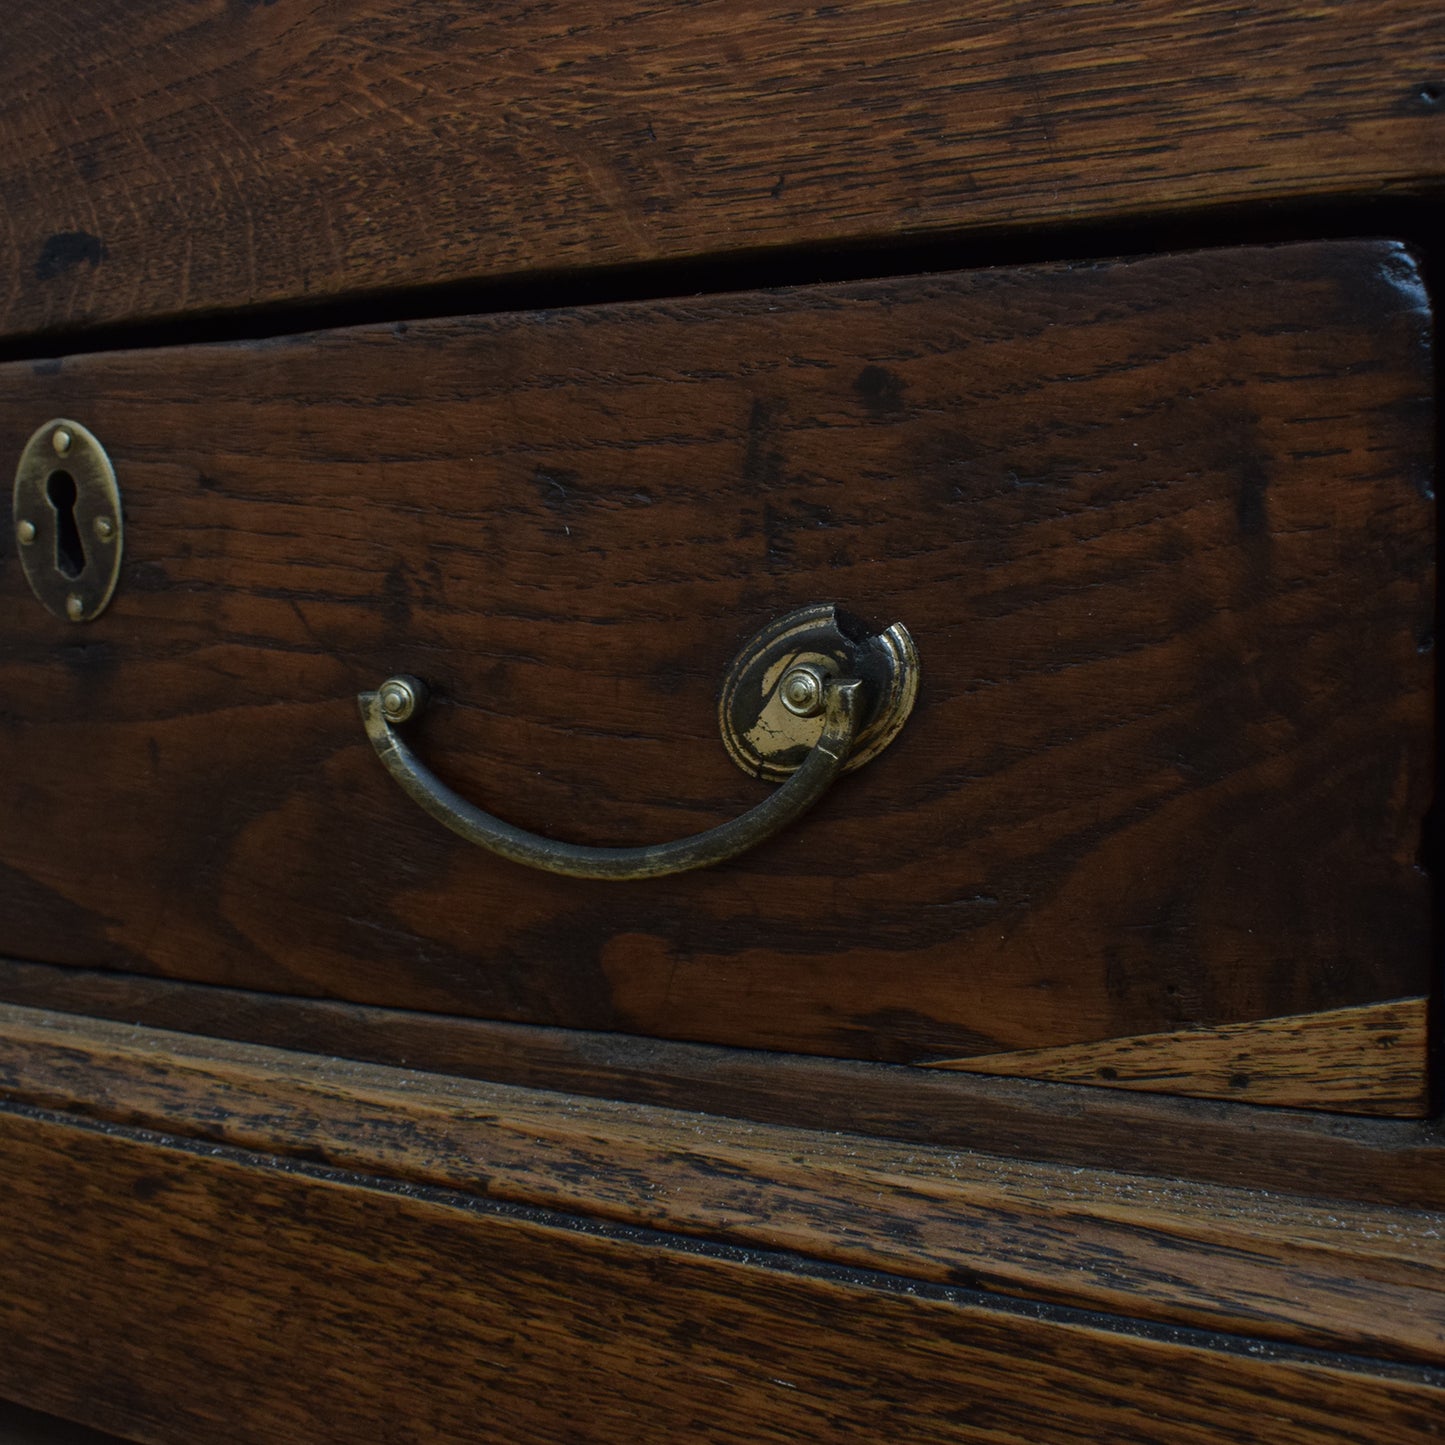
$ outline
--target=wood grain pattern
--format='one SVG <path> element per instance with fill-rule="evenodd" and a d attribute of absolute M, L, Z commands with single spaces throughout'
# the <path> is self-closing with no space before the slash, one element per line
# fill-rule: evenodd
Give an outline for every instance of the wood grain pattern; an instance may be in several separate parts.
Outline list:
<path fill-rule="evenodd" d="M 848 1061 L 424 1014 L 104 972 L 0 961 L 0 999 L 20 1005 L 343 1058 L 772 1124 L 799 1126 L 1064 1164 L 1406 1208 L 1437 1208 L 1445 1194 L 1445 1133 L 1440 1120 L 1375 1119 Z"/>
<path fill-rule="evenodd" d="M 10 13 L 0 79 L 0 328 L 8 333 L 546 271 L 858 239 L 1026 226 L 1303 197 L 1362 197 L 1438 190 L 1445 175 L 1445 45 L 1435 0 L 1276 0 L 1245 7 L 1219 0 L 1072 0 L 1065 4 L 885 0 L 798 9 L 734 0 L 656 7 L 606 0 L 577 15 L 529 0 L 502 10 L 365 0 L 337 9 L 314 0 L 280 6 L 218 0 L 57 0 L 48 8 Z"/>
<path fill-rule="evenodd" d="M 42 418 L 74 413 L 112 450 L 128 505 L 127 563 L 112 610 L 82 631 L 40 615 L 12 560 L 0 578 L 0 737 L 14 774 L 1 947 L 14 956 L 520 1021 L 900 1061 L 985 1054 L 1359 1005 L 1427 991 L 1429 889 L 1415 857 L 1429 788 L 1432 663 L 1428 313 L 1409 257 L 1387 242 L 1270 249 L 340 332 L 284 342 L 94 357 L 5 371 L 0 438 L 16 448 Z M 761 622 L 819 597 L 912 629 L 924 657 L 925 691 L 901 744 L 838 789 L 801 829 L 716 872 L 616 889 L 536 875 L 469 850 L 414 809 L 384 776 L 357 726 L 353 696 L 399 668 L 420 672 L 441 694 L 417 745 L 449 783 L 522 825 L 587 842 L 656 842 L 743 811 L 764 791 L 732 768 L 714 734 L 715 690 L 738 643 Z"/>
<path fill-rule="evenodd" d="M 7 1188 L 0 1192 L 0 1388 L 25 1402 L 152 1442 L 368 1439 L 578 1441 L 846 1441 L 892 1439 L 1034 1445 L 1039 1442 L 1291 1445 L 1438 1440 L 1445 1425 L 1445 1379 L 1440 1372 L 1254 1346 L 1199 1333 L 1154 1337 L 1098 1320 L 814 1266 L 784 1256 L 752 1255 L 481 1206 L 464 1196 L 328 1174 L 209 1146 L 205 1150 L 0 1113 Z"/>
<path fill-rule="evenodd" d="M 765 1128 L 670 1110 L 474 1083 L 0 1006 L 0 1091 L 8 1099 L 121 1123 L 587 1217 L 655 1229 L 1076 1307 L 1377 1356 L 1445 1365 L 1445 1215 L 1167 1181 L 1105 1169 L 1085 1170 L 789 1128 Z"/>
<path fill-rule="evenodd" d="M 1427 999 L 1419 998 L 1220 1027 L 1212 1030 L 1197 1029 L 953 1061 L 927 1061 L 929 1067 L 1165 1092 L 1176 1092 L 1286 1106 L 1304 1105 L 1370 1114 L 1423 1114 L 1427 1109 Z"/>

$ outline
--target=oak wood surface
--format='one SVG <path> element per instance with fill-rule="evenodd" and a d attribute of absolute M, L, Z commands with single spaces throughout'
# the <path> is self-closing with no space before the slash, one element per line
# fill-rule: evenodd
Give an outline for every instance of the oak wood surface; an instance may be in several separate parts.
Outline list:
<path fill-rule="evenodd" d="M 1428 889 L 1416 855 L 1430 783 L 1431 561 L 1428 311 L 1409 255 L 1387 243 L 1340 243 L 975 274 L 332 333 L 277 342 L 80 358 L 3 372 L 0 437 L 15 448 L 47 416 L 75 415 L 112 450 L 127 505 L 126 565 L 111 611 L 82 630 L 39 613 L 12 555 L 0 576 L 0 733 L 13 774 L 0 945 L 11 955 L 460 1014 L 916 1063 L 1350 1007 L 1424 992 L 1429 986 Z M 734 769 L 714 736 L 714 699 L 728 659 L 755 626 L 809 600 L 837 600 L 876 624 L 905 620 L 923 654 L 924 695 L 899 744 L 837 789 L 800 829 L 715 872 L 613 887 L 538 875 L 470 850 L 417 811 L 386 778 L 359 731 L 353 697 L 397 669 L 422 673 L 441 698 L 414 734 L 423 755 L 458 790 L 523 825 L 585 842 L 657 842 L 743 811 L 765 792 Z"/>
<path fill-rule="evenodd" d="M 116 1122 L 572 1214 L 772 1250 L 938 1283 L 1368 1355 L 1445 1365 L 1445 1217 L 1434 1211 L 1392 1209 L 1054 1165 L 793 1128 L 756 1126 L 671 1110 L 435 1076 L 0 1006 L 0 1091 L 6 1099 Z"/>
<path fill-rule="evenodd" d="M 829 1130 L 1042 1161 L 1332 1199 L 1430 1209 L 1445 1199 L 1445 1135 L 1440 1122 L 1371 1119 L 991 1077 L 423 1014 L 96 971 L 0 961 L 0 999 L 32 1008 L 101 1017 L 129 1024 L 498 1082 L 774 1124 Z"/>
<path fill-rule="evenodd" d="M 1445 175 L 1445 44 L 1435 0 L 1274 0 L 1243 6 L 1218 0 L 1072 0 L 1065 4 L 884 0 L 798 9 L 738 0 L 651 7 L 615 0 L 577 9 L 534 3 L 478 8 L 368 0 L 352 4 L 57 0 L 45 7 L 8 6 L 0 73 L 0 332 L 20 332 L 577 268 L 893 236 L 1006 229 L 1308 197 L 1355 198 L 1438 190 Z"/>
<path fill-rule="evenodd" d="M 933 1061 L 932 1068 L 1132 1088 L 1157 1092 L 1185 1091 L 1202 1097 L 1247 1098 L 1252 1102 L 1289 1106 L 1301 1105 L 1383 1115 L 1418 1113 L 1428 1100 L 1428 1082 L 1421 1061 L 1428 1053 L 1427 998 L 1420 997 L 1284 1018 L 972 1058 Z"/>
<path fill-rule="evenodd" d="M 0 1116 L 6 1187 L 0 1194 L 0 1389 L 26 1403 L 152 1442 L 304 1440 L 787 1440 L 1052 1441 L 1280 1445 L 1437 1440 L 1445 1426 L 1445 1375 L 1186 1331 L 1152 1335 L 1100 1317 L 1018 1305 L 757 1252 L 743 1252 L 485 1205 L 459 1194 L 369 1180 L 230 1151 L 7 1112 Z"/>

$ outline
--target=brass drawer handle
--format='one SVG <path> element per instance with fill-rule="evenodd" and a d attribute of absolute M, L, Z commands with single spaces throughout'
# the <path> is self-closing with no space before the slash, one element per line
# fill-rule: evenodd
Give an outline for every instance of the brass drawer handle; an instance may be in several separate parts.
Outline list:
<path fill-rule="evenodd" d="M 383 698 L 418 697 L 419 685 L 411 678 L 392 678 L 377 692 L 361 693 L 359 701 L 367 734 L 386 768 L 413 800 L 460 837 L 513 861 L 550 872 L 576 877 L 623 880 L 645 878 L 697 869 L 730 859 L 757 845 L 806 812 L 823 796 L 848 759 L 858 728 L 858 679 L 831 680 L 826 690 L 823 733 L 802 766 L 773 794 L 743 815 L 704 832 L 665 844 L 636 847 L 593 847 L 568 844 L 517 828 L 472 805 L 436 778 L 393 730 Z"/>
<path fill-rule="evenodd" d="M 598 847 L 569 844 L 520 829 L 480 809 L 446 786 L 420 761 L 395 730 L 426 705 L 426 687 L 415 678 L 399 675 L 357 698 L 366 733 L 387 771 L 420 807 L 459 836 L 512 861 L 566 876 L 618 880 L 647 878 L 702 868 L 736 857 L 764 841 L 812 808 L 851 761 L 856 766 L 888 744 L 910 712 L 917 688 L 917 660 L 907 631 L 897 624 L 880 635 L 862 640 L 839 629 L 832 606 L 803 608 L 765 629 L 746 646 L 729 671 L 720 708 L 724 740 L 739 765 L 758 776 L 788 776 L 773 794 L 741 816 L 699 834 L 654 846 Z"/>

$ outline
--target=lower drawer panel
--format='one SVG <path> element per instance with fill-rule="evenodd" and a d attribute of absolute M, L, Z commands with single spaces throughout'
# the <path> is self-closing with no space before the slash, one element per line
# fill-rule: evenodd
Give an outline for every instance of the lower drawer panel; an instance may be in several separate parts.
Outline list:
<path fill-rule="evenodd" d="M 917 1064 L 1407 1114 L 1423 1109 L 1430 891 L 1418 857 L 1431 784 L 1433 525 L 1429 311 L 1409 254 L 1391 243 L 1328 243 L 365 328 L 265 342 L 85 357 L 0 371 L 0 439 L 13 457 L 48 417 L 71 417 L 95 431 L 113 459 L 126 505 L 125 559 L 113 603 L 94 623 L 52 619 L 31 596 L 7 531 L 0 566 L 0 738 L 8 763 L 0 854 L 0 950 L 12 956 L 459 1014 Z M 583 843 L 645 844 L 708 827 L 768 795 L 730 761 L 716 734 L 716 691 L 740 642 L 778 614 L 833 601 L 876 627 L 900 620 L 918 643 L 923 681 L 915 713 L 888 752 L 844 780 L 796 829 L 711 872 L 618 885 L 548 877 L 475 851 L 420 813 L 386 776 L 361 731 L 354 698 L 396 671 L 424 676 L 436 701 L 409 735 L 445 782 L 513 823 Z"/>

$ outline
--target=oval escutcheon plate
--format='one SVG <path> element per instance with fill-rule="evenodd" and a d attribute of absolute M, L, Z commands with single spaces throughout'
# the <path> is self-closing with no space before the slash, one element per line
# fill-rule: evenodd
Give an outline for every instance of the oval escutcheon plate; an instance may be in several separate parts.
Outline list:
<path fill-rule="evenodd" d="M 830 604 L 814 604 L 793 611 L 762 629 L 743 647 L 729 668 L 719 702 L 719 730 L 731 757 L 747 774 L 771 781 L 785 780 L 798 768 L 819 739 L 823 724 L 821 716 L 798 705 L 803 700 L 789 691 L 798 684 L 799 671 L 829 677 L 852 676 L 862 680 L 869 707 L 844 770 L 852 771 L 879 754 L 894 739 L 910 714 L 917 696 L 919 669 L 916 649 L 908 630 L 898 622 L 875 635 Z"/>
<path fill-rule="evenodd" d="M 24 573 L 37 599 L 56 617 L 75 623 L 91 621 L 105 610 L 116 588 L 123 552 L 123 517 L 119 489 L 109 457 L 95 436 L 81 424 L 61 417 L 39 427 L 28 440 L 18 465 L 12 500 L 14 529 Z"/>

